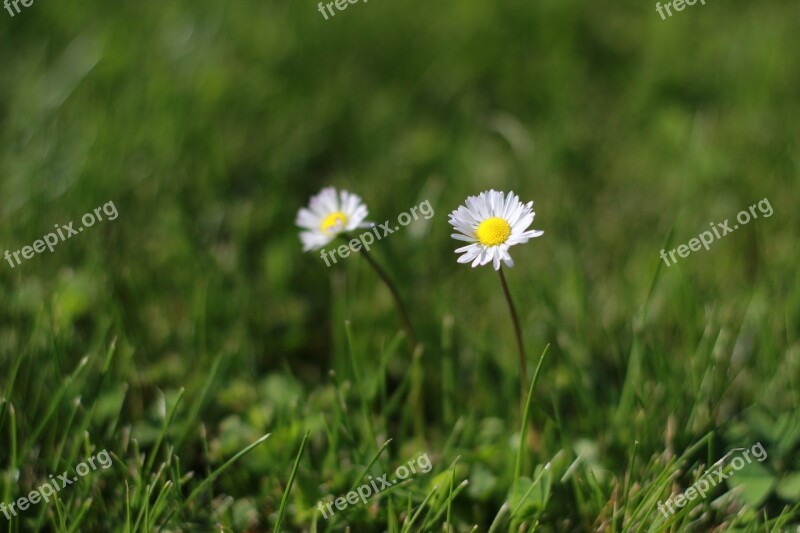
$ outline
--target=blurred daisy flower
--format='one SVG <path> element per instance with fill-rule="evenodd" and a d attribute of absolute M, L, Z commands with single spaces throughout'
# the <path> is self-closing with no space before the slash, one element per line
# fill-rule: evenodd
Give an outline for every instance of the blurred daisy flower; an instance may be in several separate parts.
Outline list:
<path fill-rule="evenodd" d="M 531 238 L 541 236 L 543 231 L 534 230 L 526 231 L 534 221 L 533 202 L 523 204 L 513 192 L 506 194 L 492 189 L 478 195 L 468 197 L 464 205 L 460 206 L 449 215 L 449 222 L 457 232 L 450 235 L 454 239 L 471 243 L 454 251 L 463 254 L 458 259 L 459 263 L 472 262 L 472 268 L 492 262 L 495 270 L 501 270 L 501 261 L 511 268 L 514 264 L 508 252 L 511 246 L 527 242 Z"/>
<path fill-rule="evenodd" d="M 371 223 L 364 222 L 369 211 L 359 196 L 344 190 L 338 191 L 333 187 L 326 187 L 310 200 L 308 208 L 302 208 L 298 211 L 295 223 L 302 229 L 300 236 L 303 246 L 303 251 L 317 250 L 326 245 L 341 233 L 364 227 L 372 227 Z"/>

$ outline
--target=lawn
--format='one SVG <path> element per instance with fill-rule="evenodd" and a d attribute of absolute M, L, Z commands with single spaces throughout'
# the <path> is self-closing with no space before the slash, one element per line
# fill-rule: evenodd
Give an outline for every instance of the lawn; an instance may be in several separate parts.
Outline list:
<path fill-rule="evenodd" d="M 662 19 L 654 3 L 564 0 L 485 2 L 470 0 L 335 3 L 238 1 L 105 2 L 9 4 L 0 14 L 0 532 L 216 531 L 237 532 L 799 531 L 800 521 L 800 59 L 796 44 L 800 4 L 775 0 L 694 3 Z M 450 213 L 487 190 L 512 191 L 536 212 L 530 228 L 545 233 L 509 249 L 515 266 L 459 264 Z M 297 213 L 327 186 L 357 194 L 376 226 L 355 229 L 324 245 L 338 260 L 302 248 Z M 344 222 L 334 211 L 315 233 L 332 238 Z M 502 224 L 478 232 L 481 238 L 506 239 Z"/>

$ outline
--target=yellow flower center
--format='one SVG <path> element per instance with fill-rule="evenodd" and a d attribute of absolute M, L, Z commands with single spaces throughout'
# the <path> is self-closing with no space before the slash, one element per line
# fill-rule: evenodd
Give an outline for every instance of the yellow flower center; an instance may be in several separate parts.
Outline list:
<path fill-rule="evenodd" d="M 511 228 L 507 221 L 498 217 L 492 217 L 481 222 L 476 231 L 477 237 L 481 244 L 488 246 L 493 246 L 501 244 L 507 240 L 511 233 Z"/>
<path fill-rule="evenodd" d="M 332 231 L 336 231 L 342 229 L 346 225 L 348 218 L 343 212 L 339 212 L 337 211 L 327 216 L 323 221 L 321 225 L 321 231 L 328 233 Z"/>

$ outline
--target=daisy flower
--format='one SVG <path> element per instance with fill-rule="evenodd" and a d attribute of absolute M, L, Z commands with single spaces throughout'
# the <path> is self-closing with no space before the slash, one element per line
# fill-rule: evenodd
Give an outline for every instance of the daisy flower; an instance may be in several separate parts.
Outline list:
<path fill-rule="evenodd" d="M 295 222 L 302 230 L 300 236 L 304 251 L 318 250 L 324 247 L 340 234 L 360 228 L 373 228 L 376 224 L 364 220 L 368 214 L 368 209 L 359 196 L 344 190 L 338 191 L 333 187 L 326 187 L 310 199 L 308 207 L 299 209 Z M 405 306 L 395 285 L 388 274 L 369 253 L 369 247 L 365 246 L 359 250 L 389 290 L 393 298 L 405 330 L 409 349 L 413 353 L 417 346 L 416 338 Z M 326 252 L 323 248 L 321 257 L 325 257 Z M 329 266 L 326 258 L 326 265 Z"/>
<path fill-rule="evenodd" d="M 341 233 L 351 231 L 357 228 L 372 227 L 371 223 L 364 222 L 369 211 L 359 196 L 344 190 L 338 191 L 333 187 L 326 187 L 310 200 L 308 208 L 302 208 L 298 211 L 295 224 L 304 230 L 299 234 L 303 245 L 303 251 L 317 250 L 326 245 Z"/>
<path fill-rule="evenodd" d="M 527 242 L 529 239 L 541 236 L 543 231 L 527 229 L 534 221 L 533 201 L 523 204 L 513 192 L 506 194 L 492 189 L 467 198 L 465 205 L 460 206 L 449 215 L 449 222 L 457 232 L 450 235 L 454 239 L 471 243 L 454 251 L 463 254 L 456 260 L 460 263 L 472 262 L 472 268 L 492 262 L 495 270 L 500 270 L 501 261 L 511 268 L 514 264 L 508 252 L 511 246 Z"/>

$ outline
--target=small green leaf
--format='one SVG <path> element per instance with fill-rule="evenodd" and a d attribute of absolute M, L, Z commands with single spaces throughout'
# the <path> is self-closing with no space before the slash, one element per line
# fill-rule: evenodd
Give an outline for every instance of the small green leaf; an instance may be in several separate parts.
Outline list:
<path fill-rule="evenodd" d="M 800 501 L 800 473 L 793 473 L 786 476 L 779 480 L 776 489 L 776 493 L 785 500 L 790 501 Z"/>
<path fill-rule="evenodd" d="M 776 483 L 776 480 L 770 471 L 768 470 L 759 463 L 746 464 L 740 471 L 733 470 L 728 480 L 728 485 L 732 488 L 736 488 L 739 498 L 745 503 L 753 507 L 758 507 L 769 495 Z"/>
<path fill-rule="evenodd" d="M 512 516 L 517 516 L 524 518 L 532 515 L 544 508 L 549 497 L 552 481 L 552 473 L 548 467 L 544 465 L 540 465 L 536 467 L 533 481 L 525 477 L 520 477 L 517 484 L 517 492 L 512 489 L 508 499 L 510 506 Z"/>

